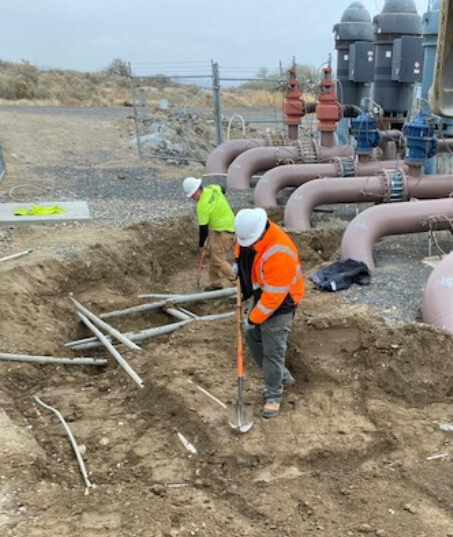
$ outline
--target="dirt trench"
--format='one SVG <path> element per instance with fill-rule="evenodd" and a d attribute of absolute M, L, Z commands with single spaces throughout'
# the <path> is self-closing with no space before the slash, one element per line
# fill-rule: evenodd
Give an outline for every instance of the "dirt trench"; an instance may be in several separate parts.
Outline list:
<path fill-rule="evenodd" d="M 110 361 L 106 368 L 77 368 L 0 363 L 0 527 L 2 535 L 42 537 L 51 535 L 118 536 L 270 536 L 361 535 L 446 537 L 452 535 L 451 434 L 440 430 L 438 422 L 451 422 L 453 338 L 420 323 L 396 327 L 379 320 L 367 306 L 346 304 L 338 296 L 316 292 L 307 284 L 307 294 L 296 315 L 288 351 L 288 362 L 298 381 L 286 394 L 279 419 L 268 422 L 259 418 L 262 382 L 258 371 L 247 356 L 246 397 L 255 410 L 255 425 L 249 434 L 237 437 L 228 427 L 224 409 L 198 390 L 199 385 L 227 404 L 235 397 L 234 363 L 235 359 L 234 325 L 231 319 L 189 326 L 144 344 L 141 352 L 123 352 L 145 382 L 145 388 L 139 391 L 122 370 Z M 51 245 L 40 254 L 0 267 L 0 331 L 3 351 L 71 356 L 62 344 L 87 334 L 76 319 L 67 294 L 71 291 L 88 307 L 97 313 L 140 303 L 136 296 L 140 292 L 186 291 L 194 282 L 196 246 L 187 233 L 190 220 L 180 220 L 164 231 L 145 224 L 103 233 L 93 231 L 86 247 L 64 257 Z M 85 497 L 83 483 L 61 425 L 49 414 L 31 404 L 35 394 L 62 411 L 80 443 L 86 446 L 85 462 L 96 487 Z M 331 257 L 338 247 L 338 235 L 329 231 L 295 235 L 305 272 Z M 122 330 L 138 329 L 170 322 L 164 313 L 154 313 L 115 320 L 112 324 Z M 198 314 L 229 310 L 234 303 L 217 300 L 193 307 Z M 177 439 L 179 431 L 197 447 L 198 454 L 190 455 Z M 35 230 L 36 236 L 48 244 L 47 230 Z"/>

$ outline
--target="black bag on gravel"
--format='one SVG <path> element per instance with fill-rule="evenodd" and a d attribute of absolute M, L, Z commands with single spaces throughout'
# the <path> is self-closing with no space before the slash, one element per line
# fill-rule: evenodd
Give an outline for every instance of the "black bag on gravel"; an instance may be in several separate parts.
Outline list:
<path fill-rule="evenodd" d="M 347 289 L 354 283 L 361 285 L 369 285 L 371 278 L 371 274 L 366 264 L 352 259 L 345 259 L 334 263 L 310 275 L 309 278 L 315 285 L 317 289 L 331 291 L 337 291 Z"/>

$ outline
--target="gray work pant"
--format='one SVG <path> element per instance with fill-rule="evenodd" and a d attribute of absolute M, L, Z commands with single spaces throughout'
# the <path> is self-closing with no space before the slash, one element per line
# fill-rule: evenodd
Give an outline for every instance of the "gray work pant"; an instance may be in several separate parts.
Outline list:
<path fill-rule="evenodd" d="M 281 402 L 283 391 L 283 384 L 292 383 L 293 377 L 285 365 L 285 357 L 287 346 L 287 340 L 291 327 L 293 316 L 293 312 L 270 317 L 270 318 L 260 325 L 252 325 L 244 331 L 244 335 L 246 342 L 255 361 L 262 371 L 265 383 L 265 389 L 264 394 L 267 401 Z"/>

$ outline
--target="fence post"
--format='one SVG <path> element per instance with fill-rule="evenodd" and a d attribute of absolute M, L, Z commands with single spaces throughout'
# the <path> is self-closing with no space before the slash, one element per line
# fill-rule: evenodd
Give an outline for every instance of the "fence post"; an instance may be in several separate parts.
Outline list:
<path fill-rule="evenodd" d="M 212 84 L 214 107 L 214 113 L 216 132 L 217 145 L 221 145 L 222 141 L 221 107 L 220 90 L 220 84 L 218 63 L 211 61 L 212 73 Z"/>
<path fill-rule="evenodd" d="M 136 103 L 135 83 L 133 77 L 131 64 L 129 61 L 128 66 L 129 70 L 130 86 L 131 95 L 133 107 L 134 115 L 134 119 L 135 129 L 136 135 L 137 147 L 139 158 L 142 158 L 142 150 L 139 130 L 138 117 Z"/>
<path fill-rule="evenodd" d="M 1 143 L 0 145 L 0 181 L 1 181 L 6 173 L 6 168 L 3 157 L 3 151 Z"/>

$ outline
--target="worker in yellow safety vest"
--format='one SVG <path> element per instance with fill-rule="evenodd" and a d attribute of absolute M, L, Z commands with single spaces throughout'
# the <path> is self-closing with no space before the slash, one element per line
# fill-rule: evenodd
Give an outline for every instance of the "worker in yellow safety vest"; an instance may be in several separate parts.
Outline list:
<path fill-rule="evenodd" d="M 234 240 L 234 214 L 220 186 L 214 184 L 203 187 L 201 178 L 187 177 L 183 182 L 183 190 L 186 196 L 196 201 L 196 210 L 199 229 L 199 249 L 202 256 L 206 255 L 209 260 L 209 276 L 210 282 L 205 291 L 223 288 L 223 278 L 227 279 L 230 283 L 234 283 L 235 277 L 231 265 L 227 260 L 228 255 L 232 255 Z"/>

